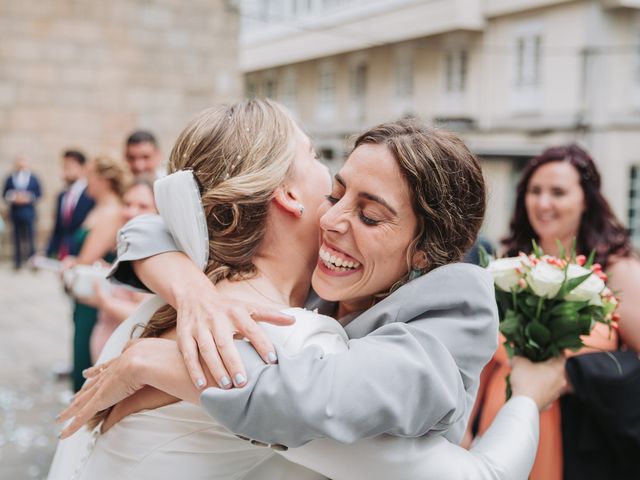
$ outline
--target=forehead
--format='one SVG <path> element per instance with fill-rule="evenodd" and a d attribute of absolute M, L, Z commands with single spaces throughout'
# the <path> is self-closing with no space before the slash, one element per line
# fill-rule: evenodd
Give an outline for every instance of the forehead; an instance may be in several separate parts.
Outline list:
<path fill-rule="evenodd" d="M 545 164 L 536 169 L 530 179 L 529 184 L 544 185 L 549 184 L 565 186 L 580 186 L 580 178 L 579 173 L 573 165 L 566 161 L 553 161 Z"/>
<path fill-rule="evenodd" d="M 355 188 L 360 191 L 382 196 L 398 205 L 410 202 L 410 193 L 408 184 L 401 171 L 397 161 L 386 146 L 375 144 L 364 144 L 359 146 L 353 151 L 340 171 L 340 176 L 345 180 L 348 188 Z"/>
<path fill-rule="evenodd" d="M 126 199 L 144 200 L 145 201 L 152 198 L 153 194 L 151 190 L 148 186 L 144 185 L 135 185 L 125 192 L 124 197 Z"/>
<path fill-rule="evenodd" d="M 126 149 L 128 154 L 149 154 L 155 152 L 156 148 L 152 143 L 148 142 L 141 142 L 139 143 L 129 144 Z"/>

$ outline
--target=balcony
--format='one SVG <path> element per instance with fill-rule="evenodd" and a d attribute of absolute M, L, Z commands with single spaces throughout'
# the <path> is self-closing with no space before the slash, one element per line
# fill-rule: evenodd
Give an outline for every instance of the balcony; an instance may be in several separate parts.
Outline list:
<path fill-rule="evenodd" d="M 241 70 L 248 72 L 335 55 L 452 31 L 481 31 L 484 25 L 481 0 L 371 0 L 346 2 L 339 8 L 314 11 L 314 15 L 293 16 L 282 13 L 270 18 L 266 14 L 262 20 L 255 17 L 245 24 L 246 28 L 242 33 L 240 61 Z"/>

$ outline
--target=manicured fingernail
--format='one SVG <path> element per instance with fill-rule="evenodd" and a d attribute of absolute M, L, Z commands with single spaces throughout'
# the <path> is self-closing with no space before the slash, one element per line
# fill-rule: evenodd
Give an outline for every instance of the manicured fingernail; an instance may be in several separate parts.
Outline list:
<path fill-rule="evenodd" d="M 223 388 L 228 388 L 230 387 L 232 382 L 231 382 L 230 378 L 226 375 L 221 378 L 221 381 L 220 381 Z"/>
<path fill-rule="evenodd" d="M 268 361 L 273 364 L 277 363 L 277 355 L 274 353 L 276 352 L 269 352 L 267 356 L 268 357 Z"/>
<path fill-rule="evenodd" d="M 87 373 L 89 369 L 86 369 L 82 371 L 82 375 L 84 379 L 85 378 L 86 380 L 87 376 Z"/>
<path fill-rule="evenodd" d="M 241 385 L 245 383 L 246 381 L 246 379 L 244 375 L 240 373 L 237 373 L 234 378 L 235 378 L 236 385 Z"/>
<path fill-rule="evenodd" d="M 198 378 L 196 383 L 198 388 L 200 388 L 204 387 L 206 383 L 204 379 L 202 378 Z"/>

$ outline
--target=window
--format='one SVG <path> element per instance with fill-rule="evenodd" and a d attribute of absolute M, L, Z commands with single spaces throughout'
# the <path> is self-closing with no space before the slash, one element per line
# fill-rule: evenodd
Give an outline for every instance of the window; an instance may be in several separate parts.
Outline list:
<path fill-rule="evenodd" d="M 366 63 L 361 61 L 352 64 L 350 68 L 349 82 L 350 112 L 353 117 L 360 120 L 364 119 L 366 111 L 367 76 L 368 72 L 368 68 Z"/>
<path fill-rule="evenodd" d="M 466 50 L 460 50 L 456 51 L 450 51 L 446 53 L 445 60 L 445 88 L 447 93 L 459 93 L 464 92 L 466 84 L 467 74 L 468 54 Z"/>
<path fill-rule="evenodd" d="M 321 116 L 329 116 L 333 114 L 335 91 L 335 73 L 333 64 L 331 61 L 325 60 L 320 63 L 319 68 L 318 91 L 318 114 Z"/>
<path fill-rule="evenodd" d="M 630 235 L 633 243 L 636 247 L 640 247 L 640 166 L 635 165 L 631 167 L 630 174 L 629 200 L 628 215 L 628 223 Z"/>
<path fill-rule="evenodd" d="M 270 76 L 265 80 L 264 87 L 264 97 L 272 99 L 276 99 L 278 94 L 277 89 L 277 81 L 274 76 Z"/>
<path fill-rule="evenodd" d="M 247 77 L 245 83 L 245 96 L 248 98 L 255 98 L 257 95 L 257 87 L 255 79 L 250 77 Z"/>
<path fill-rule="evenodd" d="M 542 74 L 543 62 L 542 51 L 543 41 L 543 24 L 539 21 L 533 20 L 517 24 L 513 37 L 513 42 L 511 76 L 512 88 L 509 93 L 511 110 L 516 114 L 528 113 L 526 114 L 538 113 L 543 103 Z"/>
<path fill-rule="evenodd" d="M 282 78 L 282 95 L 281 99 L 283 104 L 291 110 L 295 112 L 297 105 L 297 79 L 296 70 L 291 67 L 284 70 Z"/>
<path fill-rule="evenodd" d="M 524 34 L 516 38 L 516 50 L 515 54 L 516 58 L 515 84 L 522 87 L 531 86 L 539 86 L 541 79 L 540 71 L 541 49 L 541 36 L 538 34 Z"/>
<path fill-rule="evenodd" d="M 395 89 L 396 97 L 401 98 L 410 98 L 413 96 L 414 88 L 414 64 L 413 57 L 410 51 L 406 50 L 402 50 L 398 52 L 396 59 L 395 72 Z"/>

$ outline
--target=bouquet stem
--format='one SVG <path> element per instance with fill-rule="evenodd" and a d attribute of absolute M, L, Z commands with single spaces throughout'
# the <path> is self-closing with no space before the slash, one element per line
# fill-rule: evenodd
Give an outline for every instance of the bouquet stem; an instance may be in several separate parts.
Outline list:
<path fill-rule="evenodd" d="M 511 384 L 510 375 L 509 373 L 506 377 L 506 401 L 510 400 L 513 394 Z"/>

